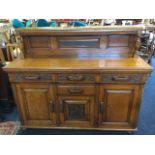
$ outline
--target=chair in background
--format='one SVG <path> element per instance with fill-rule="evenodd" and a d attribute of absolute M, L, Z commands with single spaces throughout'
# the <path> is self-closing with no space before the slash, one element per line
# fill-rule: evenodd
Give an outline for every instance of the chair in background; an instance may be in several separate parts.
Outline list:
<path fill-rule="evenodd" d="M 21 21 L 17 19 L 13 19 L 11 22 L 11 25 L 15 28 L 24 28 L 25 26 Z"/>
<path fill-rule="evenodd" d="M 26 21 L 26 27 L 35 27 L 35 20 L 33 19 L 29 19 L 31 20 Z"/>
<path fill-rule="evenodd" d="M 15 33 L 12 40 L 10 34 L 11 33 L 6 32 L 2 33 L 4 34 L 6 42 L 6 59 L 7 61 L 11 61 L 15 59 L 16 58 L 20 57 L 22 55 L 23 47 L 22 40 L 20 36 L 16 34 L 15 36 Z"/>
<path fill-rule="evenodd" d="M 7 57 L 8 61 L 12 61 L 16 58 L 20 57 L 21 52 L 23 48 L 21 44 L 13 43 L 7 43 L 6 48 L 7 46 Z"/>
<path fill-rule="evenodd" d="M 140 37 L 140 48 L 138 50 L 137 54 L 144 59 L 147 63 L 151 64 L 153 55 L 154 55 L 155 45 L 155 37 L 153 33 L 148 32 L 144 32 Z"/>
<path fill-rule="evenodd" d="M 56 21 L 52 21 L 50 25 L 52 27 L 57 27 L 58 25 Z"/>
<path fill-rule="evenodd" d="M 50 25 L 48 21 L 44 19 L 38 19 L 36 22 L 36 27 L 49 27 Z"/>
<path fill-rule="evenodd" d="M 82 21 L 72 21 L 70 24 L 70 26 L 81 27 L 82 26 L 86 26 L 86 23 Z"/>
<path fill-rule="evenodd" d="M 33 21 L 32 20 L 28 20 L 26 23 L 26 27 L 31 27 L 33 23 Z"/>

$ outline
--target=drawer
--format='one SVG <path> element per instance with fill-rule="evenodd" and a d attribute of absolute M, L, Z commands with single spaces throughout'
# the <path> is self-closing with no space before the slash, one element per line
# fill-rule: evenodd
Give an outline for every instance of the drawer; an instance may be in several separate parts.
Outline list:
<path fill-rule="evenodd" d="M 46 74 L 40 73 L 15 73 L 17 74 L 12 74 L 11 77 L 11 79 L 9 80 L 14 81 L 51 81 L 51 74 L 47 74 L 46 72 Z"/>
<path fill-rule="evenodd" d="M 82 83 L 80 82 L 89 83 L 95 83 L 96 79 L 95 81 L 95 75 L 93 74 L 57 74 L 57 76 L 56 81 L 59 82 L 65 82 L 69 83 L 67 82 L 72 83 L 79 82 Z"/>
<path fill-rule="evenodd" d="M 141 74 L 102 74 L 100 80 L 101 83 L 139 83 L 143 81 L 143 75 Z"/>
<path fill-rule="evenodd" d="M 61 95 L 94 95 L 95 93 L 95 86 L 87 86 L 89 85 L 82 86 L 78 86 L 72 85 L 74 86 L 70 85 L 59 85 L 58 88 L 58 94 Z"/>

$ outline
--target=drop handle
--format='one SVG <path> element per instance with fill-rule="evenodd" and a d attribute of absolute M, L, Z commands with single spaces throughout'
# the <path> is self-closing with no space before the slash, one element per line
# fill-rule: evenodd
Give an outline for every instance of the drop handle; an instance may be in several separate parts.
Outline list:
<path fill-rule="evenodd" d="M 72 94 L 84 93 L 83 92 L 84 90 L 80 88 L 76 87 L 68 89 L 68 92 Z"/>
<path fill-rule="evenodd" d="M 54 112 L 54 102 L 51 100 L 50 99 L 49 106 L 50 112 Z"/>
<path fill-rule="evenodd" d="M 24 79 L 27 80 L 36 80 L 40 79 L 40 76 L 39 75 L 36 75 L 32 76 L 24 76 Z"/>
<path fill-rule="evenodd" d="M 104 111 L 104 102 L 100 102 L 100 113 L 103 113 Z"/>
<path fill-rule="evenodd" d="M 112 79 L 114 81 L 125 81 L 129 80 L 129 76 L 113 76 Z"/>
<path fill-rule="evenodd" d="M 71 75 L 67 77 L 68 80 L 73 81 L 77 81 L 84 80 L 84 76 L 80 75 L 74 76 L 72 76 Z"/>

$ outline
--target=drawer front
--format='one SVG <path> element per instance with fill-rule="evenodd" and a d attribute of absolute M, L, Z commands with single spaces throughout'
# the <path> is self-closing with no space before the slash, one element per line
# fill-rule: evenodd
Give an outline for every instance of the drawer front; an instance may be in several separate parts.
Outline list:
<path fill-rule="evenodd" d="M 35 73 L 37 74 L 31 73 L 16 73 L 18 74 L 14 74 L 11 76 L 11 80 L 14 81 L 51 81 L 51 74 Z"/>
<path fill-rule="evenodd" d="M 139 74 L 105 74 L 101 75 L 101 83 L 118 83 L 116 82 L 121 83 L 139 83 L 143 81 L 143 75 Z"/>
<path fill-rule="evenodd" d="M 58 88 L 58 94 L 61 95 L 94 95 L 95 93 L 95 86 L 87 86 L 89 85 L 85 86 L 77 86 L 73 85 L 75 86 L 67 85 L 59 85 Z"/>
<path fill-rule="evenodd" d="M 58 82 L 65 82 L 69 83 L 67 82 L 72 83 L 79 82 L 94 83 L 95 81 L 95 75 L 93 74 L 58 74 L 56 80 Z"/>

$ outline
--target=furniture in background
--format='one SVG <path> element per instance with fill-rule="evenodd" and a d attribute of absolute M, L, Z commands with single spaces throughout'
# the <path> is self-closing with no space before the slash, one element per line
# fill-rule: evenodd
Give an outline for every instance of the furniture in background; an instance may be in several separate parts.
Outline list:
<path fill-rule="evenodd" d="M 12 26 L 15 28 L 24 28 L 26 26 L 22 23 L 23 22 L 17 19 L 13 19 L 11 22 Z"/>
<path fill-rule="evenodd" d="M 154 32 L 144 31 L 140 36 L 140 47 L 138 48 L 137 55 L 138 55 L 144 59 L 147 63 L 151 64 L 153 55 L 154 55 L 155 49 L 155 39 Z"/>
<path fill-rule="evenodd" d="M 70 26 L 81 27 L 82 26 L 86 26 L 86 23 L 82 21 L 78 20 L 74 21 L 73 21 L 69 23 Z"/>
<path fill-rule="evenodd" d="M 38 19 L 36 22 L 36 27 L 49 27 L 50 25 L 48 21 L 44 19 Z"/>
<path fill-rule="evenodd" d="M 5 117 L 1 114 L 6 113 L 8 113 L 12 111 L 12 107 L 14 106 L 13 95 L 12 97 L 12 92 L 8 78 L 8 75 L 2 70 L 2 66 L 3 67 L 5 66 L 7 62 L 5 60 L 4 54 L 2 53 L 4 53 L 2 49 L 0 47 L 0 122 L 5 120 Z"/>
<path fill-rule="evenodd" d="M 0 67 L 2 67 L 2 61 L 3 63 L 5 59 L 4 58 L 3 52 L 2 51 L 0 47 Z M 0 107 L 0 122 L 4 120 L 4 116 L 2 114 L 1 115 L 2 111 Z M 1 73 L 0 75 L 1 77 Z M 1 90 L 2 92 L 2 89 Z M 0 96 L 1 96 L 1 95 L 0 94 Z"/>
<path fill-rule="evenodd" d="M 5 54 L 5 60 L 8 61 L 12 61 L 16 58 L 22 57 L 23 47 L 22 41 L 21 37 L 17 34 L 16 33 L 14 29 L 10 28 L 11 29 L 3 32 L 2 31 L 3 35 L 4 44 L 3 48 L 5 51 L 6 52 L 2 52 Z M 5 49 L 6 47 L 6 50 Z"/>
<path fill-rule="evenodd" d="M 116 19 L 116 24 L 118 25 L 122 25 L 123 21 L 133 21 L 133 25 L 137 25 L 141 23 L 142 23 L 142 19 Z"/>
<path fill-rule="evenodd" d="M 14 33 L 10 33 L 12 28 L 9 24 L 5 25 L 1 24 L 0 31 L 0 110 L 1 116 L 0 121 L 5 121 L 5 113 L 7 113 L 11 112 L 14 105 L 15 105 L 14 102 L 11 87 L 8 79 L 8 75 L 1 69 L 9 62 L 7 61 L 12 61 L 14 57 L 13 58 L 14 52 L 14 47 L 12 47 L 12 51 L 9 49 L 8 51 L 8 45 L 12 45 L 13 42 L 15 45 L 16 40 L 15 42 L 14 42 L 15 38 Z M 12 59 L 9 57 L 12 56 Z M 13 35 L 10 35 L 11 34 Z"/>
<path fill-rule="evenodd" d="M 72 19 L 56 19 L 55 21 L 57 22 L 57 26 L 60 27 L 65 27 L 63 26 L 68 27 L 70 22 L 74 20 Z"/>
<path fill-rule="evenodd" d="M 30 128 L 59 128 L 82 129 L 115 130 L 123 130 L 132 131 L 136 130 L 139 110 L 144 85 L 147 79 L 148 74 L 150 74 L 152 69 L 145 61 L 138 57 L 134 57 L 136 49 L 136 44 L 139 31 L 140 33 L 144 29 L 155 29 L 155 27 L 127 26 L 116 26 L 108 27 L 81 28 L 59 28 L 53 29 L 39 28 L 19 29 L 17 30 L 23 38 L 24 46 L 24 59 L 19 59 L 11 62 L 6 66 L 3 69 L 8 73 L 10 82 L 11 82 L 14 95 L 19 111 L 23 127 Z"/>
<path fill-rule="evenodd" d="M 12 61 L 16 58 L 18 58 L 22 55 L 23 47 L 22 43 L 7 43 L 6 47 L 7 49 L 7 59 L 8 61 Z"/>

